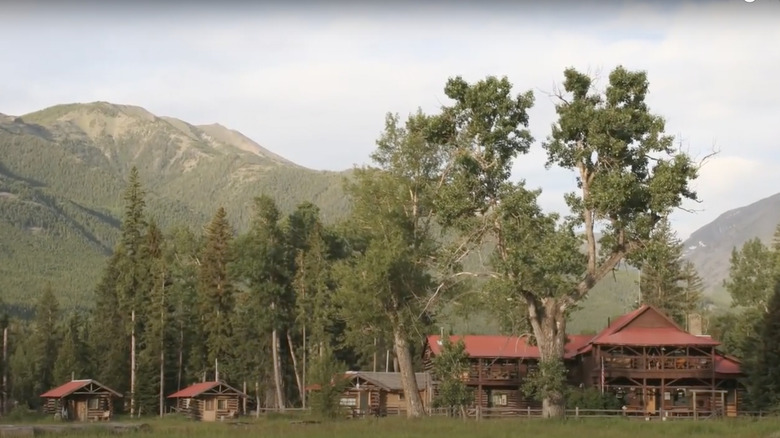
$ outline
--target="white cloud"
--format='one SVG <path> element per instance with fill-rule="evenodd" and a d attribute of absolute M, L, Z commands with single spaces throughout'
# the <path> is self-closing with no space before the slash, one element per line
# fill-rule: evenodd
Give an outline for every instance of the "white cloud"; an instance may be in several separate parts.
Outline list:
<path fill-rule="evenodd" d="M 562 209 L 561 193 L 574 185 L 570 174 L 554 169 L 546 172 L 538 142 L 544 140 L 554 119 L 553 104 L 541 91 L 550 91 L 568 66 L 602 72 L 602 85 L 610 69 L 619 64 L 648 71 L 651 87 L 649 99 L 653 110 L 667 118 L 667 128 L 695 155 L 707 154 L 714 142 L 723 154 L 704 168 L 697 185 L 702 201 L 699 214 L 675 214 L 675 224 L 682 237 L 725 211 L 772 194 L 772 186 L 745 194 L 741 189 L 780 166 L 774 129 L 780 92 L 775 79 L 780 53 L 780 26 L 776 26 L 780 2 L 766 0 L 749 3 L 733 0 L 719 2 L 592 4 L 564 2 L 514 8 L 505 3 L 485 3 L 478 8 L 443 9 L 442 3 L 382 10 L 377 7 L 358 9 L 238 10 L 223 8 L 221 13 L 180 13 L 175 22 L 163 15 L 127 14 L 95 9 L 66 21 L 62 16 L 27 13 L 0 19 L 0 39 L 26 43 L 5 45 L 5 58 L 17 61 L 0 71 L 0 112 L 20 114 L 62 102 L 102 100 L 141 105 L 158 114 L 175 116 L 194 123 L 218 122 L 240 130 L 268 148 L 308 167 L 338 169 L 367 159 L 388 111 L 407 113 L 417 109 L 434 110 L 445 100 L 442 89 L 447 77 L 459 74 L 472 81 L 489 74 L 509 76 L 519 92 L 533 88 L 538 100 L 531 112 L 531 131 L 537 141 L 536 150 L 516 163 L 514 176 L 546 189 L 541 199 L 547 209 Z M 738 172 L 738 162 L 762 166 L 746 172 Z"/>

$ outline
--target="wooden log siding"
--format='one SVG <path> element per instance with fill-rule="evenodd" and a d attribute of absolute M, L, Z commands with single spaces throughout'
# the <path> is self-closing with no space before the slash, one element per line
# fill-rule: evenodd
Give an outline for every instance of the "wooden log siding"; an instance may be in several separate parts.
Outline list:
<path fill-rule="evenodd" d="M 228 418 L 233 415 L 237 415 L 239 411 L 239 401 L 237 397 L 231 396 L 217 396 L 212 398 L 216 408 L 216 417 L 218 421 L 221 417 Z"/>

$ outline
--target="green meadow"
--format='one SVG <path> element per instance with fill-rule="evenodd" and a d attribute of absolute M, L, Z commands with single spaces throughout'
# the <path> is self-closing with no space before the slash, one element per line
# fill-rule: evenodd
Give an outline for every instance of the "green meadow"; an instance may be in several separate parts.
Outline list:
<path fill-rule="evenodd" d="M 531 436 L 549 438 L 624 438 L 724 437 L 733 438 L 780 437 L 780 418 L 703 420 L 647 421 L 632 419 L 574 419 L 549 421 L 539 419 L 465 420 L 444 418 L 428 418 L 413 420 L 401 418 L 388 418 L 316 422 L 307 422 L 282 418 L 245 418 L 238 421 L 219 423 L 203 423 L 180 419 L 149 419 L 141 430 L 124 432 L 121 436 L 155 438 L 197 437 L 210 438 L 274 437 L 295 438 L 386 438 L 436 437 L 451 438 L 495 438 Z M 72 436 L 101 437 L 116 436 L 116 432 L 94 425 L 84 429 L 75 429 L 51 436 Z M 38 426 L 54 424 L 47 421 Z M 0 430 L 0 436 L 7 436 L 5 432 Z"/>

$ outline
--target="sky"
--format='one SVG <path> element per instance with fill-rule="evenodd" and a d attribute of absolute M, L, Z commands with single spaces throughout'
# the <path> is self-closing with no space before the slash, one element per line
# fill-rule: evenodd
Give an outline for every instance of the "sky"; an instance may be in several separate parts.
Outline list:
<path fill-rule="evenodd" d="M 419 108 L 433 113 L 448 101 L 442 89 L 449 77 L 461 76 L 472 83 L 489 75 L 508 77 L 517 93 L 532 90 L 537 100 L 530 112 L 530 131 L 536 140 L 530 154 L 518 157 L 512 176 L 544 190 L 539 202 L 549 211 L 564 211 L 563 194 L 575 188 L 572 173 L 544 167 L 545 157 L 541 144 L 555 119 L 554 104 L 549 96 L 568 66 L 598 75 L 604 85 L 609 72 L 618 65 L 647 72 L 650 84 L 648 100 L 652 111 L 666 118 L 666 132 L 676 137 L 676 143 L 698 161 L 716 150 L 718 154 L 704 162 L 694 186 L 701 200 L 672 215 L 671 220 L 681 239 L 726 211 L 780 192 L 780 135 L 780 23 L 780 0 L 616 1 L 446 1 L 350 2 L 258 2 L 254 6 L 238 0 L 215 2 L 127 2 L 8 0 L 0 17 L 0 39 L 3 43 L 0 73 L 0 113 L 20 115 L 61 103 L 104 101 L 141 106 L 159 116 L 172 116 L 194 124 L 217 123 L 238 130 L 271 151 L 312 169 L 339 170 L 367 163 L 388 112 L 405 115 Z"/>

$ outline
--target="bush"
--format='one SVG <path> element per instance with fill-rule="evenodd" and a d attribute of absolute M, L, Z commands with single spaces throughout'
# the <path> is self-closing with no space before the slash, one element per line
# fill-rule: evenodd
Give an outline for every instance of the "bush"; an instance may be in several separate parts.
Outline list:
<path fill-rule="evenodd" d="M 328 419 L 337 418 L 341 412 L 340 400 L 342 394 L 348 385 L 348 381 L 344 376 L 344 372 L 347 368 L 344 364 L 337 360 L 329 348 L 325 348 L 322 355 L 311 362 L 309 373 L 311 377 L 310 381 L 314 387 L 309 394 L 309 404 L 312 410 L 312 414 L 319 417 Z"/>
<path fill-rule="evenodd" d="M 603 395 L 600 390 L 596 388 L 573 388 L 568 391 L 566 398 L 566 404 L 569 409 L 577 408 L 584 409 L 607 410 L 618 410 L 623 406 L 623 402 L 614 394 L 606 391 Z"/>

